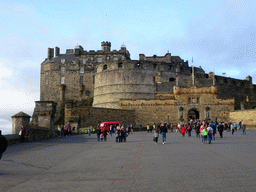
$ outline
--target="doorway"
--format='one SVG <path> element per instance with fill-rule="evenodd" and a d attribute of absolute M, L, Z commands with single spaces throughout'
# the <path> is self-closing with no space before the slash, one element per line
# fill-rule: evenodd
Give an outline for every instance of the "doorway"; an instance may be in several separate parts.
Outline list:
<path fill-rule="evenodd" d="M 188 119 L 194 119 L 192 120 L 196 119 L 199 119 L 199 113 L 197 109 L 190 109 L 188 112 Z"/>

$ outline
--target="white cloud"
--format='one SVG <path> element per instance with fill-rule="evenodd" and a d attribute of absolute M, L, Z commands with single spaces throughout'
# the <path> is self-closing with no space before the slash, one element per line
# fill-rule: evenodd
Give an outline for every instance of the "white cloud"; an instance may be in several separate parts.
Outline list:
<path fill-rule="evenodd" d="M 35 101 L 38 101 L 39 99 L 39 95 L 40 95 L 39 91 L 37 92 L 30 92 L 20 89 L 18 90 L 1 90 L 1 94 L 0 109 L 5 109 L 21 111 L 26 110 L 33 110 L 33 109 L 35 106 Z"/>
<path fill-rule="evenodd" d="M 3 81 L 4 83 L 4 78 L 8 78 L 12 77 L 13 73 L 13 71 L 11 69 L 7 68 L 3 62 L 3 61 L 0 60 L 0 87 Z"/>

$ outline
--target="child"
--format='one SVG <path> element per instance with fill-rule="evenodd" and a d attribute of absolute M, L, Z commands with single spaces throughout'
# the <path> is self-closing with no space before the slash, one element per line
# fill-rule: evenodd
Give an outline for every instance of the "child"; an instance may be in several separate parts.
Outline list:
<path fill-rule="evenodd" d="M 115 133 L 116 142 L 118 142 L 119 134 L 117 129 Z"/>
<path fill-rule="evenodd" d="M 101 133 L 100 136 L 101 141 L 103 141 L 103 133 Z"/>

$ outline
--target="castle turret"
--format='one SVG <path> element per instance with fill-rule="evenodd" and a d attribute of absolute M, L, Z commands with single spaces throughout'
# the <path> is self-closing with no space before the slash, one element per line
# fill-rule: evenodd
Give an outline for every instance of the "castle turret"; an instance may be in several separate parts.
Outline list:
<path fill-rule="evenodd" d="M 111 51 L 111 42 L 105 41 L 107 42 L 104 41 L 102 42 L 101 43 L 102 51 Z"/>
<path fill-rule="evenodd" d="M 76 47 L 75 45 L 75 55 L 80 55 L 83 51 L 83 47 L 81 45 L 77 45 Z"/>

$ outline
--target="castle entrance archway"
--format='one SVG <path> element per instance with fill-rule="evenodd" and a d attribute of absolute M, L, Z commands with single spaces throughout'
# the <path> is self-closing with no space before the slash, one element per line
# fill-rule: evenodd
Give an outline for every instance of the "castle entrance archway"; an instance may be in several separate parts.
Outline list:
<path fill-rule="evenodd" d="M 188 119 L 194 119 L 192 120 L 196 119 L 199 119 L 199 114 L 198 110 L 193 108 L 194 109 L 190 109 L 188 112 Z"/>

